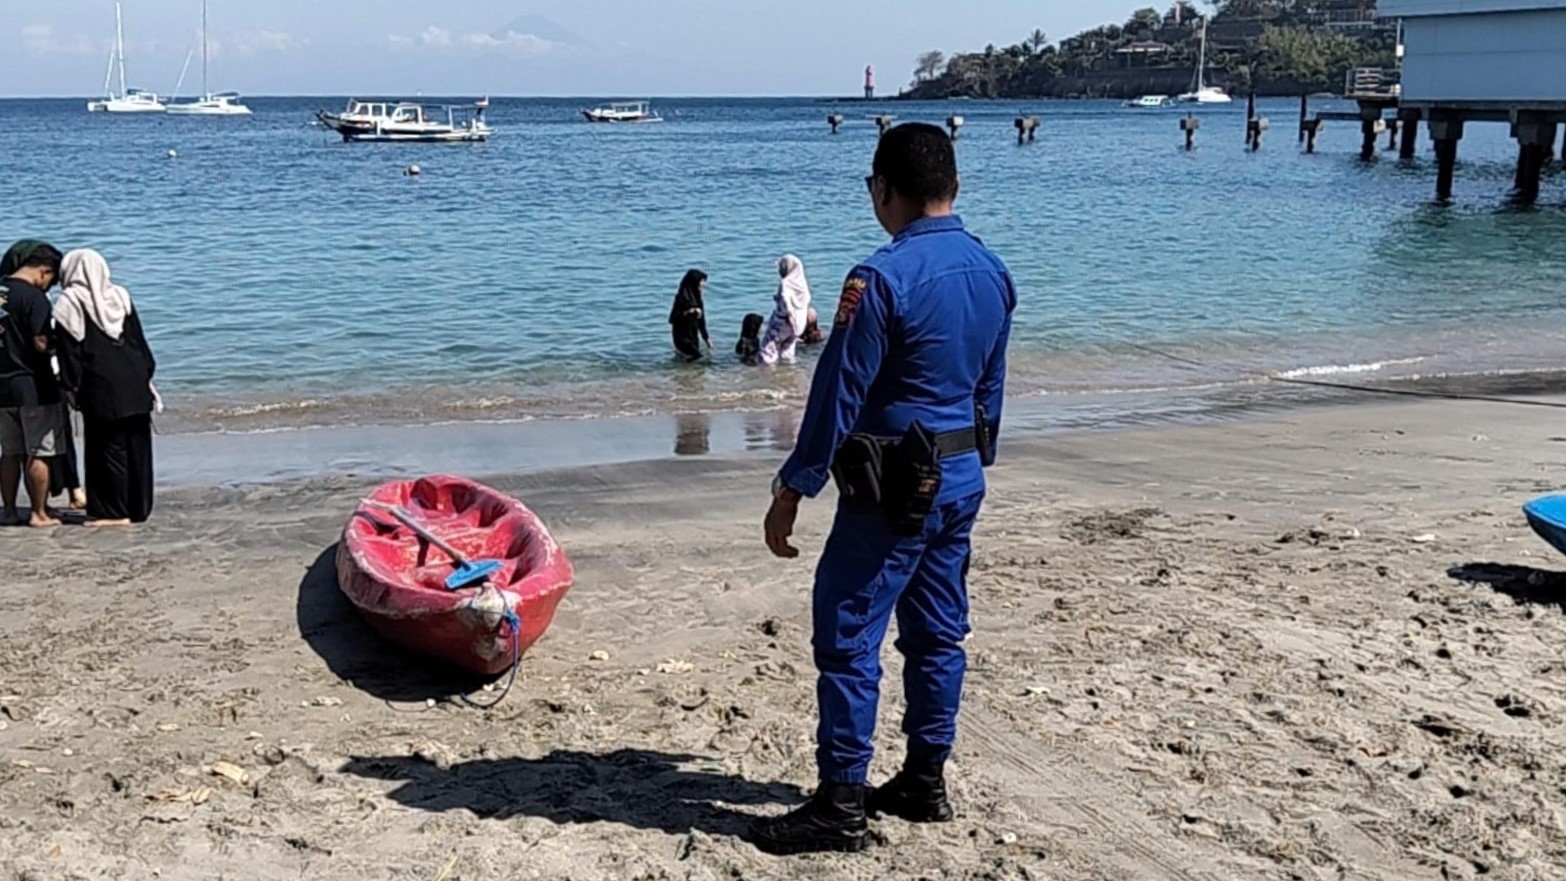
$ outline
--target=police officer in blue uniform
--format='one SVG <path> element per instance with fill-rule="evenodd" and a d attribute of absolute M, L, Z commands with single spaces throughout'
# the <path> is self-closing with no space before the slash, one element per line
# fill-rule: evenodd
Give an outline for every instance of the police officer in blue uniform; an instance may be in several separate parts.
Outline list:
<path fill-rule="evenodd" d="M 1007 345 L 1017 292 L 1007 269 L 952 213 L 959 185 L 953 142 L 934 126 L 905 123 L 882 137 L 867 184 L 878 221 L 894 239 L 847 276 L 831 336 L 819 362 L 796 448 L 776 478 L 765 528 L 769 549 L 783 559 L 800 555 L 790 543 L 801 499 L 816 497 L 832 479 L 839 485 L 839 508 L 817 572 L 813 596 L 813 647 L 819 675 L 818 791 L 806 805 L 784 816 L 756 821 L 749 840 L 768 853 L 857 852 L 867 844 L 867 815 L 887 815 L 913 822 L 946 822 L 954 816 L 946 796 L 944 768 L 953 747 L 966 663 L 963 642 L 969 632 L 968 573 L 971 533 L 985 494 L 984 467 L 993 462 L 1003 400 Z M 880 687 L 882 644 L 894 614 L 898 624 L 897 648 L 905 657 L 907 757 L 902 772 L 873 792 L 867 787 Z"/>

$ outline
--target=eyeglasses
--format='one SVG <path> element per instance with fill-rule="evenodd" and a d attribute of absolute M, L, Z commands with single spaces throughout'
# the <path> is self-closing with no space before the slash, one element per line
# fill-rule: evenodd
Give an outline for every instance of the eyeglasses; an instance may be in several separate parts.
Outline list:
<path fill-rule="evenodd" d="M 876 175 L 870 175 L 863 178 L 868 192 L 873 195 L 875 188 Z"/>

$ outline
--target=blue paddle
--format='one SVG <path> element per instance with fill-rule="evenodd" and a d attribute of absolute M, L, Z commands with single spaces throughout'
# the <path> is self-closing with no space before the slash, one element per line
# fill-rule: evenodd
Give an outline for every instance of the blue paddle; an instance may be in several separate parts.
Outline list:
<path fill-rule="evenodd" d="M 422 539 L 437 548 L 451 558 L 456 568 L 445 580 L 444 585 L 450 590 L 459 590 L 483 583 L 502 568 L 503 564 L 496 560 L 471 561 L 449 544 L 433 534 L 402 507 L 372 503 L 388 512 L 401 523 Z"/>

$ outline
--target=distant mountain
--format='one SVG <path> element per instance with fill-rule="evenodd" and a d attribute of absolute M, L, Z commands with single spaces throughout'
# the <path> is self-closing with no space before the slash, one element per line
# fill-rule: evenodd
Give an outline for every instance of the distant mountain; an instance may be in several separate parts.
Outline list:
<path fill-rule="evenodd" d="M 536 15 L 525 15 L 516 19 L 504 27 L 494 31 L 491 35 L 495 40 L 503 42 L 517 36 L 531 36 L 550 43 L 565 46 L 586 47 L 590 45 L 587 41 L 567 28 L 548 18 Z"/>

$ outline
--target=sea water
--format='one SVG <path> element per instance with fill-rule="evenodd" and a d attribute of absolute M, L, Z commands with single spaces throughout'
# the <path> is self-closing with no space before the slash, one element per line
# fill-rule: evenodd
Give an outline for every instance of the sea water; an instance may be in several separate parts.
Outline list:
<path fill-rule="evenodd" d="M 1021 293 L 1012 345 L 1011 389 L 1041 427 L 1084 427 L 1206 417 L 1232 406 L 1285 405 L 1300 394 L 1267 376 L 1377 380 L 1556 369 L 1566 346 L 1566 185 L 1552 174 L 1538 210 L 1507 206 L 1515 149 L 1504 126 L 1473 126 L 1463 144 L 1455 207 L 1436 206 L 1428 143 L 1411 165 L 1387 153 L 1361 164 L 1357 124 L 1330 123 L 1316 156 L 1305 156 L 1291 135 L 1297 102 L 1262 102 L 1275 125 L 1259 154 L 1244 150 L 1244 105 L 1204 110 L 1196 151 L 1183 152 L 1178 110 L 1135 111 L 1100 102 L 824 103 L 812 100 L 662 99 L 662 125 L 588 126 L 578 112 L 592 100 L 495 100 L 493 141 L 480 145 L 347 144 L 312 122 L 315 109 L 341 107 L 343 98 L 252 98 L 253 118 L 116 117 L 85 112 L 83 101 L 0 101 L 6 155 L 0 178 L 0 238 L 33 237 L 102 251 L 135 297 L 158 357 L 164 433 L 272 432 L 306 427 L 525 421 L 792 411 L 805 397 L 813 360 L 772 370 L 740 367 L 730 353 L 744 314 L 770 311 L 778 256 L 801 256 L 827 324 L 850 267 L 885 241 L 862 185 L 877 141 L 872 113 L 937 122 L 962 114 L 960 211 L 970 227 L 1009 262 Z M 707 270 L 714 364 L 686 366 L 672 360 L 666 316 L 680 276 L 691 266 Z M 1011 121 L 1022 111 L 1044 118 L 1038 142 L 1019 148 Z M 829 133 L 828 113 L 847 117 L 840 135 Z"/>

